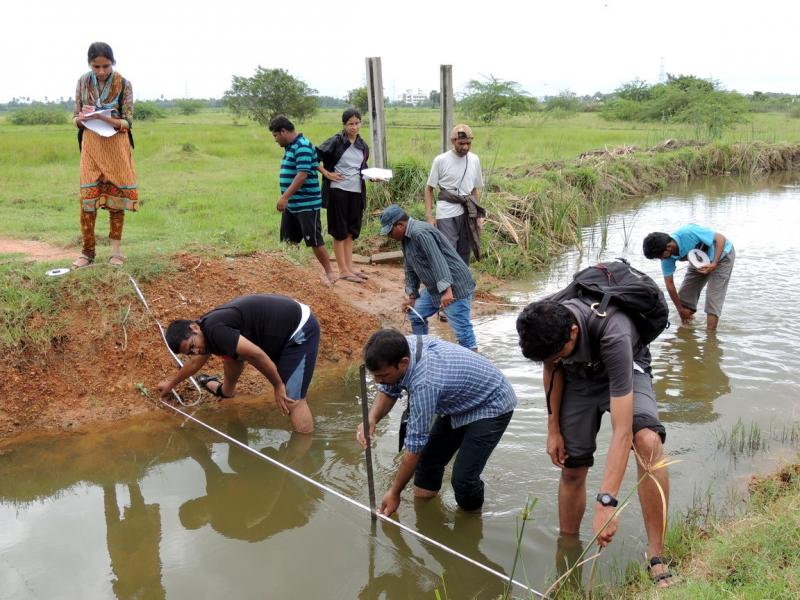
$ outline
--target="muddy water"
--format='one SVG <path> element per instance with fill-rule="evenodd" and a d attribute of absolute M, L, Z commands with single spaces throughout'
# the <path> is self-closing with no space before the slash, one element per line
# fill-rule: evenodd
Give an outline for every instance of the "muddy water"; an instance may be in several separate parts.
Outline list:
<path fill-rule="evenodd" d="M 451 598 L 490 598 L 503 590 L 498 580 L 394 528 L 380 525 L 374 536 L 366 513 L 314 488 L 205 431 L 167 415 L 86 434 L 32 439 L 4 447 L 0 456 L 0 598 L 221 598 L 430 598 L 437 587 Z M 601 259 L 624 256 L 660 280 L 658 264 L 640 258 L 641 238 L 651 230 L 670 231 L 687 222 L 707 223 L 732 239 L 738 255 L 718 334 L 709 337 L 700 322 L 688 327 L 673 326 L 653 344 L 655 387 L 668 434 L 667 450 L 682 461 L 671 468 L 671 508 L 678 512 L 710 496 L 723 502 L 740 494 L 748 474 L 774 466 L 781 458 L 797 456 L 787 440 L 800 418 L 797 391 L 800 369 L 794 336 L 800 325 L 795 296 L 800 223 L 800 184 L 787 177 L 755 183 L 718 179 L 662 194 L 583 231 L 583 252 L 568 252 L 545 276 L 510 286 L 510 301 L 521 304 L 564 285 L 575 270 Z M 514 326 L 516 308 L 477 320 L 480 346 L 510 377 L 521 401 L 508 431 L 486 469 L 487 501 L 482 516 L 460 514 L 447 484 L 441 498 L 417 508 L 406 493 L 399 516 L 404 523 L 506 574 L 514 559 L 516 518 L 527 497 L 539 498 L 522 540 L 522 557 L 516 577 L 542 591 L 554 577 L 556 556 L 572 550 L 558 541 L 555 496 L 558 474 L 545 454 L 545 412 L 540 368 L 524 361 L 517 350 Z M 256 399 L 239 401 L 222 411 L 196 413 L 230 435 L 364 504 L 368 501 L 364 462 L 353 436 L 359 418 L 356 381 L 340 386 L 342 373 L 330 371 L 317 377 L 312 395 L 318 430 L 312 438 L 289 434 L 284 421 Z M 645 547 L 640 515 L 635 503 L 624 514 L 620 531 L 602 561 L 604 572 L 642 555 Z M 374 457 L 379 498 L 389 483 L 396 463 L 398 413 L 381 423 Z M 741 419 L 746 435 L 755 430 L 765 448 L 753 453 L 719 446 Z M 610 428 L 606 421 L 599 437 L 598 463 L 607 450 Z M 588 489 L 596 490 L 602 469 L 593 469 Z M 622 489 L 631 490 L 633 468 Z M 587 517 L 582 537 L 587 538 L 590 521 Z"/>

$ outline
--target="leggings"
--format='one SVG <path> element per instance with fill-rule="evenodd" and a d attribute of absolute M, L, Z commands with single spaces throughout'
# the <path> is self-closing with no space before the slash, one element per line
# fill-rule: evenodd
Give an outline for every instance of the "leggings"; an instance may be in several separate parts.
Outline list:
<path fill-rule="evenodd" d="M 81 210 L 81 215 L 80 220 L 83 244 L 82 253 L 90 259 L 95 259 L 95 254 L 96 241 L 95 234 L 95 226 L 97 211 L 89 212 Z M 116 210 L 108 209 L 110 222 L 109 239 L 114 240 L 121 240 L 124 220 L 124 210 Z"/>

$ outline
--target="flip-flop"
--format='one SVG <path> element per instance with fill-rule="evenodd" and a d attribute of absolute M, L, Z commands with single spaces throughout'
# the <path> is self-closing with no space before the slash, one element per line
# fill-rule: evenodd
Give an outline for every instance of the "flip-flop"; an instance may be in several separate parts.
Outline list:
<path fill-rule="evenodd" d="M 356 275 L 344 275 L 346 276 L 341 276 L 337 279 L 356 283 L 364 283 L 366 280 Z"/>
<path fill-rule="evenodd" d="M 363 279 L 369 279 L 369 275 L 362 271 L 357 271 L 355 274 L 359 277 Z"/>

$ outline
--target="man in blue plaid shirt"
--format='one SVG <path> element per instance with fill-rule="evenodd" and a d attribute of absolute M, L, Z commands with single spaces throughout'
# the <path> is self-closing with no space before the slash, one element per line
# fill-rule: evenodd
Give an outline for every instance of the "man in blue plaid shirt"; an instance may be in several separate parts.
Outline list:
<path fill-rule="evenodd" d="M 486 358 L 464 347 L 429 336 L 405 336 L 395 329 L 380 329 L 371 336 L 364 348 L 365 365 L 379 385 L 379 392 L 369 414 L 369 438 L 373 438 L 376 425 L 391 409 L 406 389 L 409 397 L 409 416 L 404 444 L 405 451 L 393 483 L 381 502 L 380 512 L 385 515 L 393 514 L 399 505 L 401 493 L 413 475 L 415 497 L 433 498 L 441 488 L 445 467 L 457 452 L 451 479 L 457 503 L 463 510 L 478 510 L 484 503 L 484 484 L 480 477 L 488 459 L 507 427 L 517 402 L 513 388 L 499 369 Z M 361 424 L 357 432 L 357 439 L 364 448 L 367 442 Z"/>

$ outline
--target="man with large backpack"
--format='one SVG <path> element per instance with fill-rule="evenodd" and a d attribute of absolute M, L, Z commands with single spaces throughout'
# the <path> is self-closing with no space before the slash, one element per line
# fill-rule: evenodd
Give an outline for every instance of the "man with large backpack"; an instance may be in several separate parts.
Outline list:
<path fill-rule="evenodd" d="M 577 535 L 586 506 L 586 479 L 589 467 L 593 465 L 596 440 L 603 412 L 611 413 L 612 435 L 600 488 L 590 495 L 594 500 L 593 530 L 601 547 L 610 544 L 618 525 L 615 513 L 631 446 L 636 450 L 639 479 L 650 469 L 653 477 L 645 477 L 638 489 L 648 541 L 649 569 L 658 586 L 668 586 L 671 576 L 662 558 L 668 484 L 667 468 L 651 469 L 661 460 L 666 432 L 659 420 L 651 379 L 649 343 L 666 325 L 667 304 L 654 281 L 622 261 L 592 266 L 577 274 L 572 284 L 555 295 L 527 306 L 518 317 L 517 326 L 523 355 L 530 360 L 544 363 L 544 384 L 549 412 L 547 451 L 554 465 L 561 468 L 558 502 L 561 535 Z"/>

